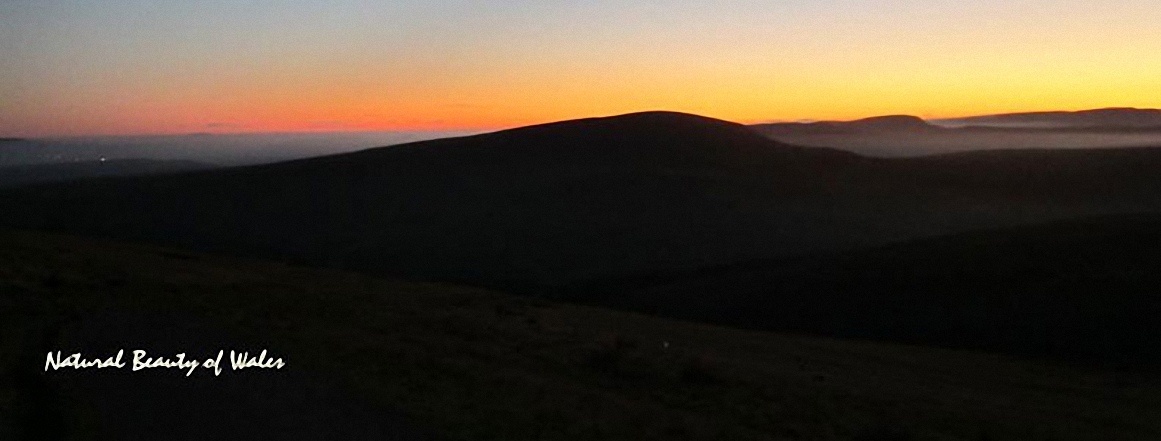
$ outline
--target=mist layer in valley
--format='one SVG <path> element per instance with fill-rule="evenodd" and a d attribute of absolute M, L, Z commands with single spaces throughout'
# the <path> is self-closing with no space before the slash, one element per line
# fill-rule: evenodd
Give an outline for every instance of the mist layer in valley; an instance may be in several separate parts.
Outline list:
<path fill-rule="evenodd" d="M 252 165 L 349 152 L 368 148 L 470 134 L 466 132 L 446 131 L 398 131 L 388 132 L 296 133 L 270 134 L 197 134 L 154 136 L 125 136 L 13 139 L 0 142 L 0 167 L 124 160 L 182 161 L 225 166 Z"/>
<path fill-rule="evenodd" d="M 753 129 L 773 139 L 792 144 L 836 148 L 870 156 L 887 157 L 919 156 L 985 150 L 1054 149 L 1149 147 L 1161 146 L 1161 109 L 1108 108 L 1071 112 L 1046 112 L 988 115 L 963 118 L 926 121 L 918 117 L 907 115 L 889 115 L 850 121 L 828 121 L 797 123 L 773 123 L 752 125 Z"/>
<path fill-rule="evenodd" d="M 793 134 L 771 135 L 773 139 L 793 144 L 836 148 L 870 156 L 887 157 L 909 157 L 983 150 L 1048 149 L 1081 149 L 1161 146 L 1161 132 L 1083 132 L 1058 130 L 948 129 L 935 131 L 911 132 L 892 131 L 888 132 L 878 132 L 814 134 Z"/>

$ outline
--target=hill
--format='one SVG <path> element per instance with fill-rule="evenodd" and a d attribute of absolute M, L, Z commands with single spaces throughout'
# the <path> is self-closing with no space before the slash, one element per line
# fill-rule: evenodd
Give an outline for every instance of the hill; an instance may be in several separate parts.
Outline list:
<path fill-rule="evenodd" d="M 761 137 L 741 125 L 681 114 L 650 113 L 620 117 L 558 123 L 477 136 L 417 143 L 294 162 L 174 176 L 111 180 L 6 192 L 0 204 L 21 214 L 2 220 L 8 224 L 176 244 L 200 249 L 258 255 L 366 270 L 445 278 L 544 280 L 605 273 L 627 267 L 700 266 L 739 254 L 757 257 L 779 241 L 789 248 L 809 246 L 787 235 L 774 233 L 754 244 L 750 219 L 733 217 L 751 193 L 768 191 L 821 192 L 827 184 L 802 178 L 860 160 L 857 156 L 835 151 L 786 146 Z M 697 250 L 660 252 L 683 238 L 712 234 L 722 226 L 738 231 L 731 237 L 716 237 Z M 767 219 L 785 210 L 771 205 L 755 215 Z"/>
<path fill-rule="evenodd" d="M 978 231 L 863 250 L 807 258 L 752 262 L 688 272 L 618 280 L 578 287 L 576 297 L 657 314 L 767 330 L 808 332 L 826 335 L 980 349 L 994 352 L 1063 358 L 1092 363 L 1155 363 L 1161 360 L 1161 343 L 1153 337 L 1160 333 L 1161 296 L 1156 293 L 1161 277 L 1155 270 L 1161 263 L 1161 214 L 1094 218 L 1007 229 Z"/>
<path fill-rule="evenodd" d="M 878 245 L 911 238 L 1088 215 L 1161 210 L 1161 149 L 1052 152 L 1028 151 L 913 159 L 874 159 L 830 149 L 797 147 L 773 141 L 737 124 L 690 115 L 656 112 L 549 124 L 469 137 L 445 139 L 275 164 L 163 176 L 107 179 L 0 191 L 0 224 L 133 240 L 424 279 L 465 281 L 496 286 L 551 286 L 580 280 L 649 271 L 696 268 L 724 263 Z"/>
<path fill-rule="evenodd" d="M 445 439 L 902 440 L 1156 440 L 1161 434 L 1159 386 L 1156 375 L 1092 370 L 965 352 L 739 331 L 505 295 L 482 290 L 444 285 L 401 283 L 352 274 L 62 236 L 0 231 L 0 439 L 235 439 L 239 438 L 320 439 Z M 192 358 L 226 349 L 270 352 L 285 359 L 286 368 L 275 371 L 224 371 L 220 377 L 200 368 L 189 376 L 175 370 L 44 370 L 46 352 L 56 350 L 103 354 L 119 348 L 169 356 L 183 350 Z"/>
<path fill-rule="evenodd" d="M 836 134 L 850 135 L 864 133 L 924 132 L 929 131 L 936 131 L 940 128 L 931 125 L 922 119 L 914 116 L 906 115 L 892 115 L 886 116 L 874 117 L 851 121 L 828 121 L 805 123 L 771 123 L 750 125 L 752 128 L 762 134 L 769 136 Z"/>
<path fill-rule="evenodd" d="M 1050 149 L 1078 149 L 1152 147 L 1161 146 L 1161 120 L 1152 109 L 1103 109 L 1083 112 L 1044 112 L 1024 114 L 996 115 L 927 121 L 913 116 L 886 116 L 846 122 L 786 123 L 761 124 L 750 126 L 758 132 L 775 140 L 798 145 L 828 147 L 875 157 L 909 157 L 989 150 Z"/>
<path fill-rule="evenodd" d="M 1047 129 L 981 127 L 964 127 L 919 131 L 845 132 L 841 133 L 833 132 L 806 133 L 799 131 L 767 134 L 773 139 L 797 145 L 824 146 L 869 156 L 893 158 L 938 155 L 977 151 L 1042 149 L 1061 150 L 1072 149 L 1091 150 L 1096 149 L 1153 148 L 1161 145 L 1161 129 L 1140 128 L 1134 129 L 1093 127 L 1089 128 Z"/>
<path fill-rule="evenodd" d="M 1104 129 L 1161 128 L 1161 109 L 1113 108 L 1106 108 L 1071 112 L 1061 111 L 1018 113 L 980 116 L 941 120 L 938 123 L 955 126 L 967 126 L 1013 128 L 1068 129 L 1105 128 Z"/>

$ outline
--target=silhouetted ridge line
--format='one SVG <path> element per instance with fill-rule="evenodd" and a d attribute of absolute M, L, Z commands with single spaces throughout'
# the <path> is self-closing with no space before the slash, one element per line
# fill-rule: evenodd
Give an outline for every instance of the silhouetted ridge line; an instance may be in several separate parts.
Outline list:
<path fill-rule="evenodd" d="M 142 178 L 110 179 L 0 191 L 0 224 L 153 242 L 417 278 L 487 283 L 512 281 L 544 285 L 643 271 L 688 269 L 723 263 L 877 245 L 905 239 L 1080 216 L 1161 209 L 1161 155 L 1145 152 L 1099 151 L 1045 156 L 997 153 L 981 158 L 875 159 L 830 149 L 798 147 L 770 140 L 738 124 L 680 113 L 649 112 L 612 117 L 560 122 L 467 137 L 444 139 L 277 164 Z"/>
<path fill-rule="evenodd" d="M 845 124 L 861 129 L 872 130 L 897 131 L 900 130 L 926 130 L 934 128 L 923 119 L 915 116 L 907 115 L 889 115 L 885 116 L 874 117 L 851 121 Z"/>
<path fill-rule="evenodd" d="M 940 128 L 932 125 L 919 117 L 908 115 L 888 115 L 849 121 L 826 121 L 802 123 L 795 122 L 758 124 L 750 126 L 753 130 L 768 136 L 787 135 L 836 134 L 851 135 L 865 133 L 920 132 L 941 130 Z"/>
<path fill-rule="evenodd" d="M 505 155 L 500 150 L 526 156 L 505 158 L 513 160 L 556 156 L 561 159 L 611 162 L 629 159 L 644 160 L 663 160 L 667 154 L 674 160 L 707 161 L 722 160 L 731 155 L 802 156 L 816 159 L 859 158 L 857 154 L 831 149 L 793 146 L 766 138 L 744 125 L 717 119 L 676 112 L 653 111 L 606 117 L 581 119 L 542 124 L 465 137 L 377 148 L 354 153 L 358 155 L 395 155 L 412 154 L 418 151 L 441 151 L 447 154 L 463 154 L 470 149 L 493 149 L 487 152 L 473 152 L 498 157 Z"/>
<path fill-rule="evenodd" d="M 1078 111 L 1055 111 L 1016 113 L 976 116 L 941 120 L 940 122 L 953 125 L 1042 128 L 1054 128 L 1058 129 L 1103 127 L 1108 128 L 1130 128 L 1161 127 L 1161 109 L 1120 108 L 1104 108 Z"/>

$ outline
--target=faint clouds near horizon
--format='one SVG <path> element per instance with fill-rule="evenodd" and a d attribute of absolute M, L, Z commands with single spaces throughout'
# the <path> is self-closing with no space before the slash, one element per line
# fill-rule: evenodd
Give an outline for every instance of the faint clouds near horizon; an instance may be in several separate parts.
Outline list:
<path fill-rule="evenodd" d="M 1161 2 L 1137 0 L 1106 3 L 1080 0 L 942 2 L 857 0 L 617 1 L 515 0 L 507 2 L 319 0 L 223 2 L 215 0 L 160 2 L 140 0 L 0 1 L 0 137 L 182 133 L 204 130 L 267 132 L 335 130 L 346 131 L 487 130 L 578 118 L 661 109 L 688 112 L 745 123 L 774 120 L 845 120 L 901 113 L 937 117 L 1041 110 L 1074 110 L 1112 106 L 1160 107 L 1161 61 L 1153 42 L 1161 41 L 1161 28 L 1152 23 L 1161 13 Z M 207 121 L 245 127 L 204 127 Z"/>

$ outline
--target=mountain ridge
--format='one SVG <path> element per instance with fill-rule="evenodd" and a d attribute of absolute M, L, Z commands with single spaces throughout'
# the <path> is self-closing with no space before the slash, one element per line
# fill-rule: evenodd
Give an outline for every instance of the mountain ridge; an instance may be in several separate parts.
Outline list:
<path fill-rule="evenodd" d="M 425 279 L 478 282 L 513 281 L 543 284 L 652 270 L 702 267 L 719 263 L 877 245 L 915 237 L 1073 217 L 1161 208 L 1161 150 L 1098 151 L 1056 155 L 994 154 L 971 160 L 941 157 L 901 160 L 865 157 L 837 150 L 794 146 L 767 139 L 741 125 L 685 114 L 653 112 L 548 124 L 488 134 L 421 142 L 283 163 L 139 178 L 114 178 L 0 191 L 0 207 L 10 213 L 0 224 L 159 243 Z"/>
<path fill-rule="evenodd" d="M 1112 107 L 1075 111 L 1047 111 L 1011 113 L 954 118 L 938 120 L 939 123 L 957 126 L 1028 128 L 1053 129 L 1120 128 L 1152 128 L 1161 127 L 1161 109 L 1122 107 Z"/>
<path fill-rule="evenodd" d="M 617 149 L 634 149 L 659 151 L 674 150 L 687 154 L 698 152 L 690 147 L 742 147 L 751 152 L 757 148 L 775 149 L 824 156 L 855 158 L 856 154 L 833 149 L 796 146 L 768 139 L 755 133 L 746 125 L 687 113 L 663 111 L 648 111 L 605 117 L 598 117 L 546 123 L 469 136 L 447 139 L 456 140 L 482 140 L 493 145 L 512 141 L 529 142 L 521 138 L 530 138 L 534 141 L 550 143 L 534 148 L 543 152 L 560 153 L 559 143 L 564 141 L 565 147 L 577 148 L 616 147 L 612 149 L 602 149 L 594 153 L 615 154 Z M 439 148 L 439 144 L 430 144 L 426 141 L 368 149 L 350 153 L 355 156 L 376 154 L 391 155 L 411 149 L 428 149 Z M 532 148 L 522 153 L 537 153 Z"/>
<path fill-rule="evenodd" d="M 795 123 L 771 123 L 755 124 L 748 126 L 764 135 L 771 136 L 794 134 L 853 134 L 867 132 L 916 132 L 935 131 L 941 129 L 918 117 L 911 115 L 884 115 L 849 121 L 826 121 Z"/>

